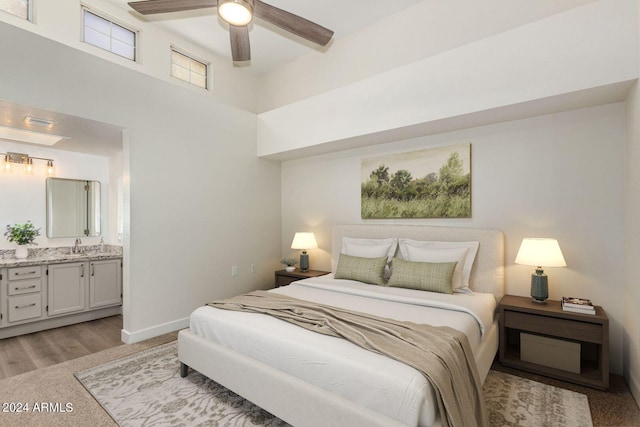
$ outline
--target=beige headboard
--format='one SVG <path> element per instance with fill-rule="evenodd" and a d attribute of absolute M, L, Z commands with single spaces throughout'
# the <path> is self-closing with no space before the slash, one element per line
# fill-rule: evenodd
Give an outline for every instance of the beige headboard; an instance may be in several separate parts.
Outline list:
<path fill-rule="evenodd" d="M 504 234 L 498 230 L 455 227 L 408 225 L 361 224 L 354 225 L 337 225 L 333 227 L 332 248 L 332 271 L 335 271 L 342 245 L 342 237 L 367 238 L 406 238 L 427 241 L 479 241 L 479 249 L 470 275 L 470 288 L 478 292 L 493 293 L 499 302 L 504 295 Z M 401 257 L 399 249 L 396 253 L 396 257 Z"/>

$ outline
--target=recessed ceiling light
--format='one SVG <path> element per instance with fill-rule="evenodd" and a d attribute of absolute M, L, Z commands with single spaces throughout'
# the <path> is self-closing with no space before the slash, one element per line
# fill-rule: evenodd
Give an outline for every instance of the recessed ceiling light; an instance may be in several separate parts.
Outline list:
<path fill-rule="evenodd" d="M 46 133 L 14 128 L 10 127 L 0 126 L 0 139 L 3 139 L 36 144 L 51 146 L 64 139 L 70 139 L 70 138 L 62 136 Z"/>
<path fill-rule="evenodd" d="M 51 128 L 55 123 L 54 121 L 42 118 L 39 118 L 31 116 L 25 116 L 23 121 L 27 124 L 32 125 L 43 126 Z"/>

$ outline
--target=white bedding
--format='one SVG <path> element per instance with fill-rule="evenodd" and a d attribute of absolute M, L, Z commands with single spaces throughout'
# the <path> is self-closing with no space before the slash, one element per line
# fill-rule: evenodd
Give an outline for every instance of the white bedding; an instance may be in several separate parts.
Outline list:
<path fill-rule="evenodd" d="M 426 379 L 415 369 L 386 357 L 365 350 L 344 340 L 311 332 L 266 315 L 222 310 L 206 306 L 193 311 L 190 320 L 190 331 L 325 389 L 409 425 L 431 425 L 436 421 L 437 413 L 432 388 Z M 449 295 L 406 289 L 373 286 L 346 280 L 337 280 L 329 275 L 297 282 L 271 291 L 289 296 L 396 319 L 435 325 L 447 325 L 466 333 L 475 354 L 483 341 L 483 331 L 492 325 L 496 303 L 493 294 L 476 293 L 472 295 L 459 294 Z"/>

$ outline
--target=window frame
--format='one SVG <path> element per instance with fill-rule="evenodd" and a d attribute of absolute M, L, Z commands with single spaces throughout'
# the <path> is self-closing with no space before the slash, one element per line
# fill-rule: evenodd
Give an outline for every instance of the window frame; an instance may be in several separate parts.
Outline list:
<path fill-rule="evenodd" d="M 108 14 L 90 7 L 85 4 L 81 4 L 81 42 L 99 49 L 103 51 L 111 53 L 123 59 L 136 63 L 140 63 L 140 30 Z M 87 13 L 88 13 L 108 23 L 110 27 L 110 34 L 108 34 L 110 45 L 110 49 L 107 49 L 95 44 L 86 41 L 85 37 L 85 33 L 87 29 L 85 18 Z M 114 38 L 112 29 L 114 25 L 126 31 L 130 32 L 133 36 L 134 42 L 132 46 L 133 48 L 133 59 L 127 56 L 124 56 L 118 53 L 113 50 L 113 42 Z"/>
<path fill-rule="evenodd" d="M 21 19 L 25 20 L 32 23 L 34 22 L 34 11 L 33 13 L 34 5 L 34 0 L 27 0 L 27 15 L 25 19 L 21 16 L 4 9 L 0 9 L 0 12 L 5 13 L 11 16 Z"/>
<path fill-rule="evenodd" d="M 210 91 L 211 81 L 210 77 L 211 71 L 211 63 L 173 44 L 170 45 L 169 54 L 170 54 L 169 75 L 173 78 L 177 80 L 188 84 L 202 90 Z M 173 54 L 174 52 L 185 57 L 191 61 L 197 62 L 205 67 L 205 88 L 192 82 L 191 79 L 187 80 L 182 79 L 178 77 L 173 74 Z M 191 68 L 187 71 L 191 72 Z"/>

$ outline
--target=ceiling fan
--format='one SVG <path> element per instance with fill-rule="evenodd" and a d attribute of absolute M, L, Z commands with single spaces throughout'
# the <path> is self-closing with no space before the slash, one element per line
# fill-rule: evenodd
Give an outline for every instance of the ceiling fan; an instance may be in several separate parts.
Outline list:
<path fill-rule="evenodd" d="M 204 8 L 217 7 L 219 16 L 229 24 L 231 46 L 233 61 L 246 61 L 251 60 L 248 24 L 256 17 L 319 45 L 324 46 L 330 41 L 333 35 L 332 31 L 304 18 L 267 4 L 259 0 L 148 0 L 142 1 L 128 2 L 130 6 L 139 13 L 144 15 L 182 11 Z"/>

